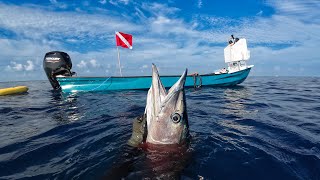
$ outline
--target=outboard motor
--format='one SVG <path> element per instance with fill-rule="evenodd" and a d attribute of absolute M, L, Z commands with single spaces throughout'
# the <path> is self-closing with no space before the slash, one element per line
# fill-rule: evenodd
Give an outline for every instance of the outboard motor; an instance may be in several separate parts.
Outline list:
<path fill-rule="evenodd" d="M 63 76 L 71 76 L 75 74 L 75 72 L 71 72 L 72 64 L 71 60 L 68 54 L 64 52 L 57 51 L 54 51 L 46 53 L 43 62 L 43 67 L 50 82 L 53 88 L 57 90 L 58 89 L 60 89 L 60 86 L 56 78 L 58 75 Z"/>

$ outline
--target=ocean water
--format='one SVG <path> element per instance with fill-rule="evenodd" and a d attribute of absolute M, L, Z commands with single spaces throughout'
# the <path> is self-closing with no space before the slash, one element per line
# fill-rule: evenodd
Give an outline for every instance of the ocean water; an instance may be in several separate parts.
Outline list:
<path fill-rule="evenodd" d="M 28 94 L 9 96 L 0 96 L 0 179 L 144 179 L 262 179 L 320 179 L 320 79 L 315 77 L 250 77 L 243 84 L 234 87 L 222 88 L 204 87 L 200 89 L 186 89 L 187 107 L 191 137 L 190 143 L 186 148 L 182 148 L 174 153 L 163 150 L 134 149 L 127 146 L 126 142 L 131 137 L 132 120 L 144 112 L 147 91 L 98 92 L 67 95 L 52 91 L 50 84 L 46 81 L 39 81 L 0 83 L 0 88 L 18 85 L 26 85 L 30 88 Z"/>

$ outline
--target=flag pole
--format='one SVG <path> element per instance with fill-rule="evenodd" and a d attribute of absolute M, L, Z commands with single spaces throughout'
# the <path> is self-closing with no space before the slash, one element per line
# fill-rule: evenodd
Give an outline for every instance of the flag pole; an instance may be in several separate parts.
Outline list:
<path fill-rule="evenodd" d="M 117 47 L 118 57 L 118 61 L 119 69 L 121 77 L 122 77 L 122 73 L 120 59 L 120 55 L 118 45 Z"/>

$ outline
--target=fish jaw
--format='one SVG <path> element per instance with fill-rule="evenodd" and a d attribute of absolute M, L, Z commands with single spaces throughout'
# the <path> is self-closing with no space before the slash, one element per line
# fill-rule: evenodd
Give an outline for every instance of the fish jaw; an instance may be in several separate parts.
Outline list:
<path fill-rule="evenodd" d="M 184 86 L 187 73 L 187 69 L 183 74 L 177 82 L 170 88 L 167 93 L 159 77 L 159 74 L 154 64 L 153 66 L 153 73 L 152 84 L 148 92 L 147 103 L 146 110 L 145 110 L 147 121 L 147 126 L 148 132 L 146 140 L 147 143 L 156 144 L 181 144 L 188 138 L 189 134 L 188 118 L 186 108 L 186 104 Z"/>

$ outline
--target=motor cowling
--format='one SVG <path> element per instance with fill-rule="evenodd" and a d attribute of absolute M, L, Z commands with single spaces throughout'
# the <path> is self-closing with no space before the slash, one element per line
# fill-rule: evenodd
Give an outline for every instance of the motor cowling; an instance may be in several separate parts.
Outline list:
<path fill-rule="evenodd" d="M 67 53 L 59 51 L 53 51 L 45 54 L 43 62 L 43 67 L 46 74 L 51 84 L 54 89 L 60 89 L 60 86 L 56 78 L 58 75 L 61 76 L 71 76 L 75 74 L 75 72 L 71 72 L 72 64 L 70 56 Z"/>

